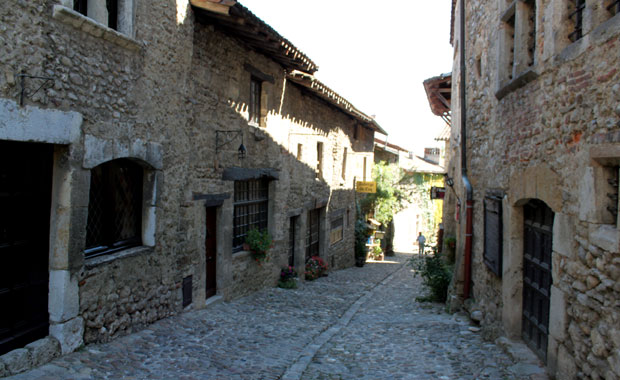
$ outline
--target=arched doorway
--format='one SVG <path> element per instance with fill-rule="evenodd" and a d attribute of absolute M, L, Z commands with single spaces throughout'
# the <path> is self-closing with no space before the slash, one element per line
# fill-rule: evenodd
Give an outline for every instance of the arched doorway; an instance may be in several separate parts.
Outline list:
<path fill-rule="evenodd" d="M 539 200 L 530 200 L 523 208 L 524 225 L 523 236 L 523 298 L 522 321 L 522 338 L 528 345 L 542 360 L 546 362 L 549 326 L 550 290 L 552 283 L 552 248 L 554 213 L 545 203 Z"/>

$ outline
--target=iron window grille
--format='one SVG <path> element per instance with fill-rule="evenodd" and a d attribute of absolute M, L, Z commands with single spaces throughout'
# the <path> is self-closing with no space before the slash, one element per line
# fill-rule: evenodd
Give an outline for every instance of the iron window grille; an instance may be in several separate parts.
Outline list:
<path fill-rule="evenodd" d="M 257 180 L 235 181 L 234 188 L 234 206 L 233 229 L 233 252 L 237 252 L 241 251 L 247 235 L 248 231 L 254 228 L 261 230 L 267 229 L 268 225 L 268 192 L 269 181 L 265 179 L 259 179 Z"/>
<path fill-rule="evenodd" d="M 255 77 L 251 77 L 250 90 L 249 115 L 249 122 L 256 125 L 260 125 L 261 102 L 262 82 Z"/>
<path fill-rule="evenodd" d="M 583 16 L 586 4 L 585 0 L 573 0 L 574 8 L 569 15 L 569 19 L 573 22 L 574 26 L 573 31 L 568 35 L 570 42 L 575 42 L 583 37 Z"/>
<path fill-rule="evenodd" d="M 110 253 L 123 249 L 141 245 L 143 170 L 139 165 L 127 159 L 118 159 L 100 165 L 92 169 L 90 187 L 87 225 L 85 257 L 92 257 Z"/>

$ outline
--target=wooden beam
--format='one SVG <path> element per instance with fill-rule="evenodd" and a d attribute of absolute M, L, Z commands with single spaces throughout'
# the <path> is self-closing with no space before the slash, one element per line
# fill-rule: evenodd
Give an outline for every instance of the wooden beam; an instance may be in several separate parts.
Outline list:
<path fill-rule="evenodd" d="M 230 2 L 226 2 L 220 3 L 219 1 L 215 2 L 211 0 L 190 0 L 191 5 L 204 10 L 215 13 L 228 16 L 231 7 Z"/>

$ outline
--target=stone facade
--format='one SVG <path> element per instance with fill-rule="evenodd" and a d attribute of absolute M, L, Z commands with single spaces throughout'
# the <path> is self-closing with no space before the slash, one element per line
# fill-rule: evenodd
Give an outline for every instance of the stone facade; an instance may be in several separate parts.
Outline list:
<path fill-rule="evenodd" d="M 575 18 L 568 17 L 575 2 L 559 0 L 515 1 L 473 1 L 466 2 L 466 42 L 467 174 L 474 188 L 472 283 L 472 298 L 464 304 L 472 310 L 482 312 L 482 325 L 488 338 L 504 334 L 515 339 L 522 336 L 524 273 L 524 216 L 524 207 L 534 200 L 543 201 L 553 212 L 550 268 L 552 281 L 549 287 L 548 343 L 541 348 L 550 373 L 561 379 L 620 379 L 620 342 L 618 338 L 620 322 L 619 233 L 617 215 L 607 208 L 616 208 L 618 191 L 617 177 L 620 159 L 620 16 L 613 2 L 586 1 L 582 16 L 581 37 L 570 34 L 576 31 Z M 456 95 L 452 101 L 451 156 L 447 171 L 455 180 L 455 193 L 448 192 L 444 220 L 452 220 L 460 214 L 456 224 L 444 223 L 457 237 L 457 270 L 452 289 L 452 305 L 458 305 L 458 296 L 463 296 L 465 225 L 465 195 L 461 173 L 461 101 Z M 498 195 L 501 200 L 502 244 L 500 253 L 503 264 L 498 277 L 483 260 L 489 252 L 485 246 L 485 198 Z M 453 94 L 459 94 L 460 72 L 459 4 L 455 2 Z"/>
<path fill-rule="evenodd" d="M 294 242 L 294 263 L 303 277 L 309 211 L 319 210 L 318 254 L 334 269 L 350 267 L 354 262 L 355 178 L 370 177 L 374 131 L 383 131 L 374 121 L 355 109 L 330 100 L 331 92 L 318 93 L 304 84 L 290 80 L 291 68 L 205 21 L 198 21 L 189 1 L 121 1 L 118 31 L 108 28 L 99 12 L 87 17 L 73 10 L 73 2 L 64 0 L 7 1 L 0 4 L 2 54 L 0 58 L 0 142 L 36 142 L 53 145 L 49 255 L 49 332 L 52 349 L 22 348 L 24 355 L 7 354 L 1 362 L 9 373 L 23 371 L 22 364 L 12 364 L 7 355 L 28 357 L 27 362 L 38 364 L 45 360 L 31 352 L 45 351 L 45 357 L 70 352 L 84 344 L 108 340 L 183 310 L 188 294 L 191 308 L 205 308 L 206 288 L 206 209 L 216 214 L 216 296 L 228 300 L 277 283 L 280 268 L 289 264 L 289 253 Z M 125 158 L 137 163 L 143 172 L 139 245 L 85 259 L 91 173 L 102 164 Z M 274 239 L 269 261 L 259 266 L 246 251 L 233 252 L 235 181 L 253 178 L 268 178 L 268 230 Z M 262 76 L 260 123 L 249 123 L 250 81 L 256 75 Z M 237 148 L 241 142 L 247 149 L 247 159 L 238 159 Z M 342 225 L 342 236 L 330 233 Z M 258 27 L 273 31 L 261 21 Z M 19 103 L 24 86 L 24 105 Z M 29 76 L 52 78 L 47 81 Z"/>

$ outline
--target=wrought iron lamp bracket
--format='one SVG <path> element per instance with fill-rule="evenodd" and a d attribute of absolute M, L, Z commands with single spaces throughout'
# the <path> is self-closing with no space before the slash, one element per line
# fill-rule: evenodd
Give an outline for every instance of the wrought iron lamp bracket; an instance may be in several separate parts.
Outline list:
<path fill-rule="evenodd" d="M 24 106 L 24 98 L 27 96 L 31 96 L 35 94 L 42 89 L 46 83 L 55 79 L 50 77 L 36 76 L 29 75 L 21 73 L 16 76 L 20 79 L 20 107 Z M 45 81 L 33 92 L 27 94 L 25 87 L 25 78 L 32 79 L 37 79 Z"/>

